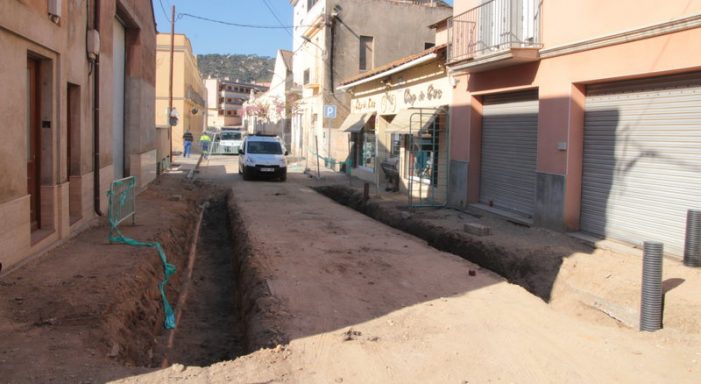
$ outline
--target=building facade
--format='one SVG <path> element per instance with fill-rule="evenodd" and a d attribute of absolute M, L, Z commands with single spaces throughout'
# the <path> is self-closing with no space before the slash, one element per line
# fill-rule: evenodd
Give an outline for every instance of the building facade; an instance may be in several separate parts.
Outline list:
<path fill-rule="evenodd" d="M 244 117 L 244 128 L 249 133 L 258 133 L 278 135 L 283 141 L 288 149 L 290 149 L 292 140 L 291 135 L 290 115 L 291 105 L 294 99 L 292 71 L 292 52 L 285 50 L 278 50 L 272 75 L 270 87 L 266 92 L 255 95 L 244 103 L 243 111 Z"/>
<path fill-rule="evenodd" d="M 459 206 L 474 205 L 517 216 L 541 226 L 619 240 L 635 244 L 648 240 L 664 241 L 666 251 L 678 255 L 682 252 L 687 210 L 701 206 L 701 76 L 701 51 L 694 49 L 701 37 L 701 3 L 675 0 L 663 3 L 642 0 L 567 2 L 522 0 L 457 0 L 449 31 L 448 70 L 455 86 L 451 122 L 451 205 Z"/>
<path fill-rule="evenodd" d="M 293 75 L 295 87 L 301 89 L 292 111 L 292 134 L 307 159 L 317 156 L 324 157 L 329 165 L 343 163 L 349 155 L 346 135 L 337 129 L 350 112 L 350 95 L 336 89 L 340 81 L 434 45 L 434 34 L 429 25 L 452 15 L 452 8 L 440 1 L 350 0 L 292 0 L 294 25 L 293 38 Z M 336 105 L 336 115 L 334 119 L 324 118 L 323 105 Z"/>
<path fill-rule="evenodd" d="M 267 91 L 267 87 L 260 85 L 243 83 L 236 81 L 230 81 L 228 78 L 220 79 L 209 78 L 205 80 L 205 84 L 207 91 L 207 116 L 208 126 L 218 128 L 225 127 L 240 127 L 243 123 L 243 104 L 253 95 Z"/>
<path fill-rule="evenodd" d="M 112 181 L 125 176 L 136 176 L 139 187 L 143 187 L 156 177 L 156 160 L 154 116 L 156 30 L 151 2 L 112 0 L 93 0 L 84 2 L 62 1 L 58 9 L 49 9 L 47 1 L 0 1 L 0 79 L 4 88 L 0 91 L 3 139 L 0 145 L 0 214 L 4 219 L 0 227 L 0 263 L 8 268 L 77 232 L 98 214 L 107 213 L 106 193 Z"/>
<path fill-rule="evenodd" d="M 395 61 L 376 69 L 343 81 L 338 88 L 351 94 L 351 111 L 340 126 L 340 131 L 347 133 L 350 156 L 346 166 L 352 167 L 352 175 L 399 192 L 406 192 L 412 205 L 443 205 L 447 203 L 449 150 L 449 106 L 452 90 L 449 84 L 445 64 L 446 45 L 444 44 Z M 397 178 L 390 182 L 386 177 L 391 176 L 382 166 L 391 168 L 389 172 L 397 171 Z"/>
<path fill-rule="evenodd" d="M 200 74 L 196 59 L 192 52 L 192 47 L 190 41 L 185 35 L 178 34 L 174 35 L 173 75 L 173 107 L 179 116 L 177 125 L 173 126 L 170 135 L 170 143 L 175 154 L 181 153 L 183 148 L 183 133 L 190 130 L 196 139 L 206 127 L 206 89 Z M 156 108 L 155 112 L 156 124 L 159 129 L 169 129 L 168 113 L 169 99 L 171 34 L 157 34 L 156 76 Z M 169 151 L 159 151 L 158 161 L 162 161 L 169 155 Z"/>

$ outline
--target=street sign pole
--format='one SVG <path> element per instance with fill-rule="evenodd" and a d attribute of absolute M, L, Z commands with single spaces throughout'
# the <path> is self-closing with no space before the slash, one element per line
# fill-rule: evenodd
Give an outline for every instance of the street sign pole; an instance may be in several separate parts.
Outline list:
<path fill-rule="evenodd" d="M 327 157 L 326 162 L 328 167 L 331 167 L 332 162 L 331 151 L 331 140 L 332 120 L 336 118 L 336 104 L 329 104 L 324 106 L 324 118 L 326 118 L 328 130 L 327 137 Z"/>

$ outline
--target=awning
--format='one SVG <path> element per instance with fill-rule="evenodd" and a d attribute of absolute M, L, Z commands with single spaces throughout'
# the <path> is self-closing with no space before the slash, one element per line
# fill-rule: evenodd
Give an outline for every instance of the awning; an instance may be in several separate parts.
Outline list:
<path fill-rule="evenodd" d="M 374 114 L 374 112 L 370 113 L 352 113 L 348 115 L 339 128 L 341 130 L 346 132 L 355 133 L 360 132 L 365 125 Z"/>
<path fill-rule="evenodd" d="M 406 134 L 416 134 L 427 130 L 434 121 L 437 115 L 444 110 L 441 108 L 412 108 L 400 110 L 399 112 L 392 121 L 386 130 L 387 133 Z"/>

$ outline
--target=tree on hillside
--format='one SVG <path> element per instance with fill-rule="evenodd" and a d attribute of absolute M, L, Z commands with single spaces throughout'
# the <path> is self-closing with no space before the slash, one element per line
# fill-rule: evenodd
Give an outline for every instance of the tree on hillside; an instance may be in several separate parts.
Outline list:
<path fill-rule="evenodd" d="M 237 80 L 248 83 L 259 82 L 269 82 L 273 76 L 271 72 L 274 67 L 275 58 L 253 55 L 230 54 L 206 54 L 197 56 L 198 65 L 203 78 L 211 77 L 218 78 L 223 78 L 227 77 L 231 80 Z"/>

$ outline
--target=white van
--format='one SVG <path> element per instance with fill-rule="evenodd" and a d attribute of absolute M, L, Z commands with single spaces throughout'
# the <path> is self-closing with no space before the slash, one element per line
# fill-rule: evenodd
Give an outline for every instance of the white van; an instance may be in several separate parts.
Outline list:
<path fill-rule="evenodd" d="M 255 176 L 259 176 L 271 178 L 278 178 L 282 181 L 285 181 L 287 176 L 286 150 L 280 139 L 276 136 L 262 135 L 250 135 L 245 137 L 242 145 L 239 151 L 239 173 L 243 175 L 244 180 L 249 180 Z"/>
<path fill-rule="evenodd" d="M 222 128 L 221 132 L 217 136 L 214 141 L 218 143 L 218 153 L 229 154 L 238 154 L 240 148 L 242 144 L 243 136 L 241 130 L 235 129 L 230 129 Z"/>

